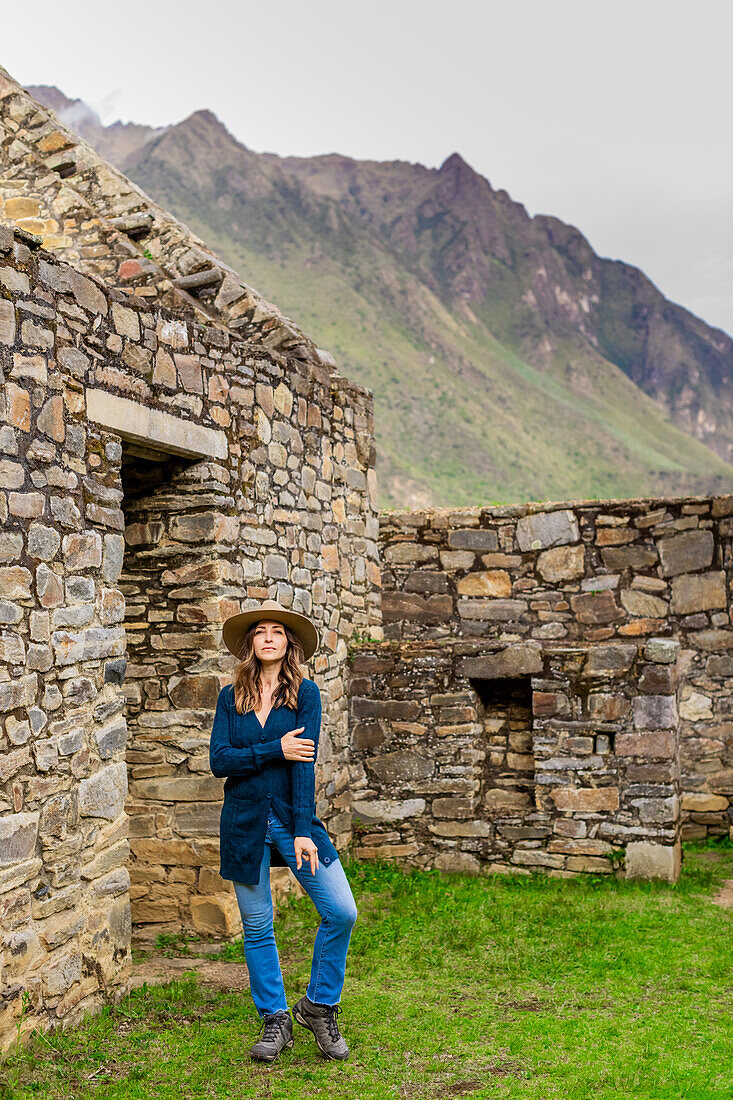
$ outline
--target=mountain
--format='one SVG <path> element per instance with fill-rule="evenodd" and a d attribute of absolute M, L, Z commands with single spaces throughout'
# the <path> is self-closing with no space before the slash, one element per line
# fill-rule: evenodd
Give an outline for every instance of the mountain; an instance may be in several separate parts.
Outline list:
<path fill-rule="evenodd" d="M 731 338 L 666 300 L 638 268 L 598 257 L 578 230 L 548 216 L 532 217 L 504 191 L 495 189 L 455 153 L 438 170 L 405 162 L 364 162 L 337 155 L 298 159 L 254 152 L 235 139 L 209 110 L 198 111 L 180 123 L 156 130 L 119 123 L 106 128 L 64 97 L 55 90 L 32 88 L 30 92 L 56 110 L 77 110 L 84 136 L 149 194 L 183 220 L 267 298 L 273 300 L 319 343 L 336 355 L 341 371 L 375 391 L 379 507 L 451 506 L 504 501 L 698 493 L 729 490 L 733 468 L 733 350 Z"/>

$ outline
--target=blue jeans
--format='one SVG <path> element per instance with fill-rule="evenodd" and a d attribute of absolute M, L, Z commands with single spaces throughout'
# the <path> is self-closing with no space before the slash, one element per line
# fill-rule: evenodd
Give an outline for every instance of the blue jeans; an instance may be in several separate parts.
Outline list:
<path fill-rule="evenodd" d="M 332 1005 L 339 1003 L 344 982 L 346 957 L 357 910 L 351 890 L 340 859 L 327 866 L 320 863 L 314 875 L 309 863 L 303 858 L 300 871 L 296 866 L 294 839 L 289 830 L 270 809 L 258 885 L 233 882 L 243 924 L 245 957 L 249 973 L 251 993 L 259 1016 L 288 1009 L 273 928 L 273 905 L 270 884 L 271 845 L 275 844 L 298 881 L 304 887 L 321 917 L 315 940 L 310 979 L 305 993 L 315 1003 Z"/>

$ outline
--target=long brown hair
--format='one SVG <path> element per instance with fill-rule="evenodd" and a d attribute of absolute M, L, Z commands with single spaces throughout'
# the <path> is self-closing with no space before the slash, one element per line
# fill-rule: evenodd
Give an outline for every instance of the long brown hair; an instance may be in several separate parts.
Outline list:
<path fill-rule="evenodd" d="M 254 652 L 254 636 L 259 620 L 251 624 L 244 636 L 239 655 L 240 662 L 235 671 L 233 684 L 236 710 L 240 714 L 259 709 L 261 701 L 259 683 L 262 667 L 262 663 Z M 272 707 L 283 705 L 296 709 L 299 688 L 303 678 L 301 666 L 304 659 L 304 652 L 302 644 L 296 634 L 282 622 L 288 643 L 280 668 L 278 684 L 272 695 Z"/>

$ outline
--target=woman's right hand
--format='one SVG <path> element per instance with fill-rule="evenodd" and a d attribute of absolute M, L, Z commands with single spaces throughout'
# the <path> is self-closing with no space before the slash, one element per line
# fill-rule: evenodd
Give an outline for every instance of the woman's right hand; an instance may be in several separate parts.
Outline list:
<path fill-rule="evenodd" d="M 305 738 L 301 739 L 298 735 L 304 731 L 305 727 L 300 727 L 289 732 L 281 738 L 281 744 L 283 753 L 286 759 L 294 761 L 313 761 L 314 757 L 314 740 Z"/>

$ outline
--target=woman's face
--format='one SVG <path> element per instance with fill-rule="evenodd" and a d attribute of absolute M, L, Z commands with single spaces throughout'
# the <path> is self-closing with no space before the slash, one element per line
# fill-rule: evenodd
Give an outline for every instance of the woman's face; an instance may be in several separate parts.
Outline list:
<path fill-rule="evenodd" d="M 284 658 L 288 642 L 284 627 L 278 621 L 262 620 L 256 625 L 253 637 L 254 652 L 258 659 L 265 665 L 279 662 Z"/>

